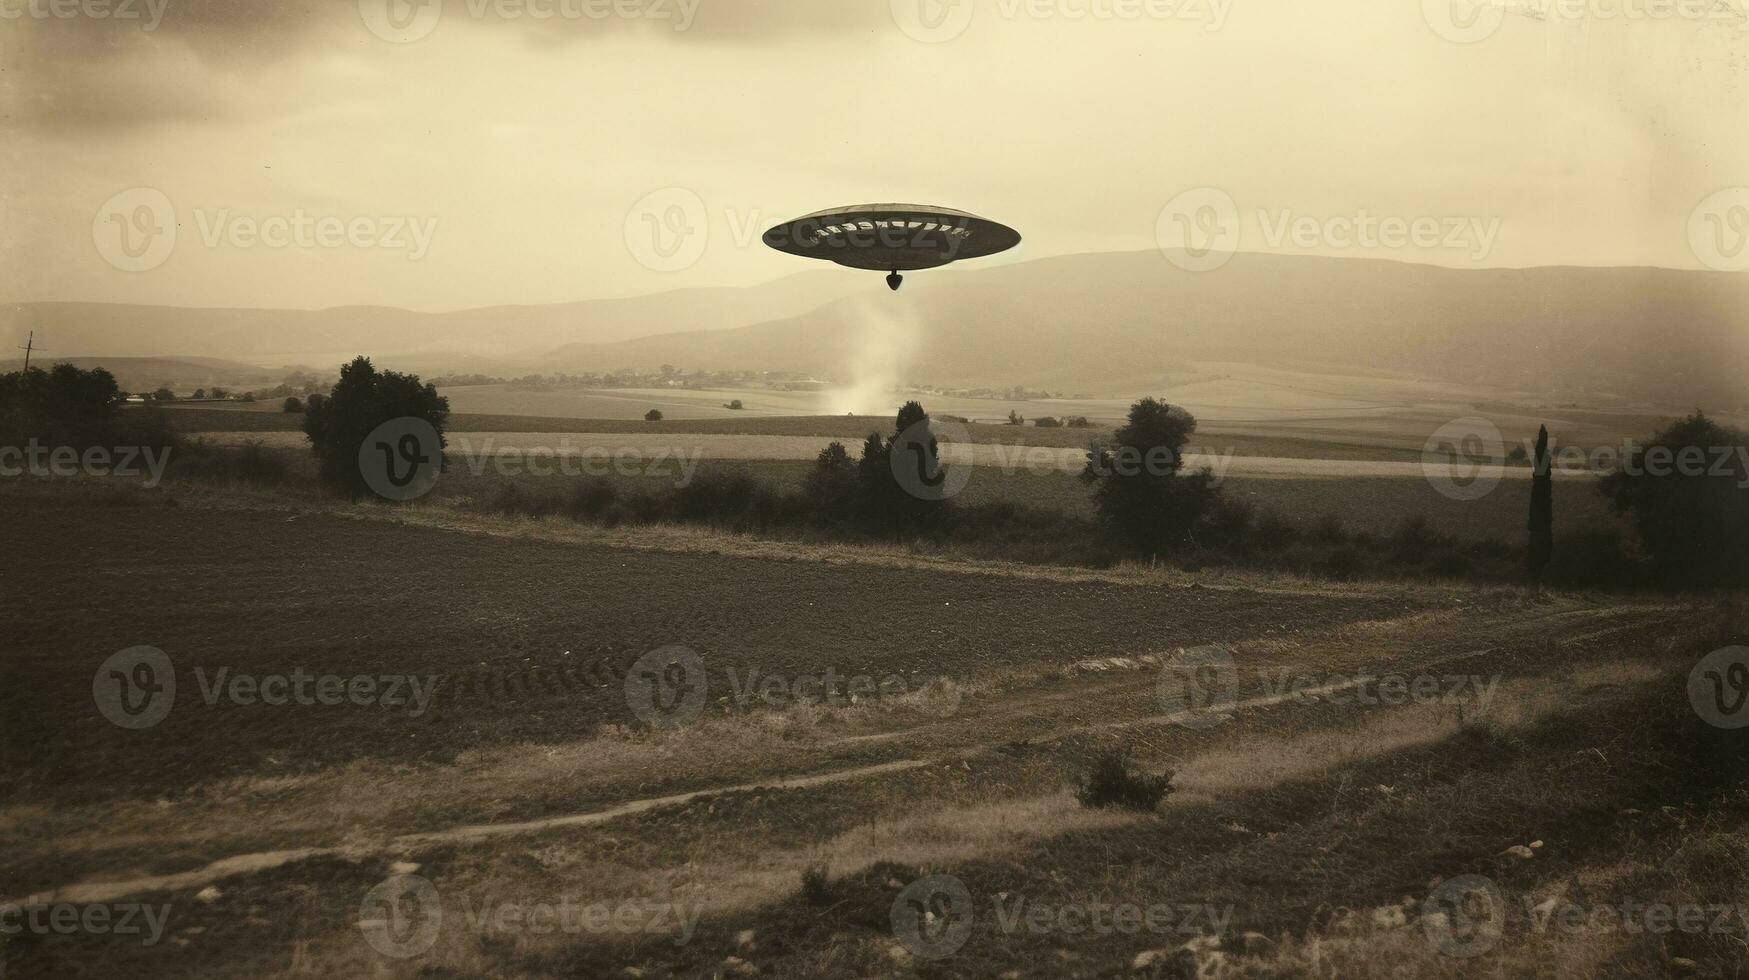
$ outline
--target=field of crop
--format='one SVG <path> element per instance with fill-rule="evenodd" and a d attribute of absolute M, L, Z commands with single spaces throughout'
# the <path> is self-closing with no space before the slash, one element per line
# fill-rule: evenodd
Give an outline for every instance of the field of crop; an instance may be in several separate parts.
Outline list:
<path fill-rule="evenodd" d="M 1537 928 L 1540 903 L 1713 905 L 1749 903 L 1748 754 L 1735 734 L 1699 724 L 1683 688 L 1696 658 L 1746 634 L 1740 602 L 1547 595 L 1459 587 L 1202 580 L 1161 570 L 1077 571 L 923 560 L 889 550 L 780 545 L 695 532 L 600 528 L 229 491 L 43 486 L 0 487 L 4 531 L 9 640 L 0 671 L 4 804 L 0 806 L 0 903 L 145 904 L 163 913 L 160 940 L 89 931 L 5 936 L 6 976 L 732 976 L 1491 975 L 1739 975 L 1744 932 Z M 107 657 L 144 643 L 169 657 L 175 693 L 163 721 L 136 731 L 113 724 L 94 701 Z M 1083 807 L 1071 790 L 1098 754 L 1121 746 L 1139 771 L 1174 773 L 1164 805 L 1146 812 Z M 1452 919 L 1449 882 L 1481 874 L 1502 896 L 1502 935 L 1472 951 L 1473 921 Z M 1231 665 L 1218 711 L 1200 674 L 1164 669 L 1180 648 L 1216 649 Z M 268 698 L 270 677 L 338 677 L 334 701 Z M 651 700 L 651 676 L 666 677 L 678 645 L 698 655 L 678 687 L 698 700 Z M 911 884 L 932 874 L 964 891 L 942 904 Z M 416 677 L 429 699 L 387 692 L 400 677 Z"/>

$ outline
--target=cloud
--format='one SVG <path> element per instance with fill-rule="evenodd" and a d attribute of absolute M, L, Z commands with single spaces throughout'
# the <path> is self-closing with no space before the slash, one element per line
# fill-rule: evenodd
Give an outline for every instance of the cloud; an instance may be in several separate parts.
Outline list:
<path fill-rule="evenodd" d="M 846 3 L 821 0 L 412 0 L 148 0 L 79 0 L 71 7 L 52 7 L 47 0 L 0 0 L 0 66 L 0 128 L 53 131 L 140 126 L 166 122 L 207 121 L 287 108 L 287 98 L 252 105 L 237 92 L 266 69 L 294 59 L 336 55 L 390 58 L 402 45 L 372 32 L 392 3 L 403 21 L 420 14 L 424 2 L 438 5 L 426 37 L 443 30 L 446 42 L 471 31 L 512 31 L 541 48 L 627 34 L 669 43 L 761 45 L 816 34 L 873 33 L 893 26 L 884 3 Z"/>

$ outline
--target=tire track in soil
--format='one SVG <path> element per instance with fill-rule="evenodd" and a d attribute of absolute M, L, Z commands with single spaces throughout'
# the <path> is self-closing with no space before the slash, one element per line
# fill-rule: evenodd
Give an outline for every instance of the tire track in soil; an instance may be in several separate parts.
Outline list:
<path fill-rule="evenodd" d="M 767 790 L 803 789 L 845 781 L 904 772 L 939 764 L 968 761 L 1003 750 L 1007 741 L 989 741 L 938 754 L 762 782 L 746 783 L 628 801 L 603 809 L 516 822 L 475 824 L 398 836 L 376 847 L 319 847 L 287 849 L 232 856 L 189 871 L 118 881 L 77 883 L 0 904 L 26 906 L 45 902 L 102 903 L 151 892 L 176 891 L 205 886 L 230 877 L 270 870 L 317 857 L 336 857 L 353 861 L 376 855 L 396 853 L 434 844 L 463 844 L 566 827 L 590 826 L 668 806 L 675 806 L 737 793 Z M 1222 706 L 1222 714 L 1262 710 L 1297 701 L 1309 703 L 1323 696 L 1362 687 L 1393 671 L 1386 669 L 1314 688 L 1254 697 Z M 1027 739 L 1029 743 L 1064 741 L 1075 736 L 1166 725 L 1209 715 L 1207 709 L 1163 713 L 1136 718 L 1074 725 Z M 1402 665 L 1408 669 L 1436 669 L 1502 652 L 1503 646 L 1491 646 Z M 1663 623 L 1643 620 L 1556 640 L 1557 647 L 1568 647 L 1633 630 L 1651 629 Z M 1520 625 L 1582 613 L 1595 617 L 1651 611 L 1629 607 L 1604 607 L 1595 609 L 1557 611 L 1520 621 Z"/>

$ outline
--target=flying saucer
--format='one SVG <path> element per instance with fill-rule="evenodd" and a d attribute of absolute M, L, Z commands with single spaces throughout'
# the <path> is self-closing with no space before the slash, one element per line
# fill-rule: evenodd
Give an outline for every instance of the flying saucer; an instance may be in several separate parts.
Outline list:
<path fill-rule="evenodd" d="M 770 247 L 793 255 L 828 260 L 850 268 L 889 272 L 887 283 L 896 291 L 904 279 L 899 272 L 939 267 L 963 259 L 976 258 L 1002 252 L 1018 244 L 1021 238 L 1014 229 L 967 212 L 935 206 L 902 204 L 874 204 L 823 210 L 781 224 L 765 232 L 764 241 Z"/>

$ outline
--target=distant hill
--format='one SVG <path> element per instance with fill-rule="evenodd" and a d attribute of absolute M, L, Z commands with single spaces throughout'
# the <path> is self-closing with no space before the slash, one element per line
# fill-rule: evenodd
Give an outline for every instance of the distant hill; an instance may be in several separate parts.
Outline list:
<path fill-rule="evenodd" d="M 1095 395 L 1143 393 L 1196 372 L 1198 362 L 1236 362 L 1314 371 L 1374 372 L 1523 391 L 1569 402 L 1617 399 L 1741 413 L 1749 402 L 1749 274 L 1630 268 L 1549 267 L 1519 270 L 1463 270 L 1370 259 L 1241 254 L 1215 272 L 1187 273 L 1151 251 L 1076 255 L 915 273 L 898 293 L 887 292 L 877 276 L 824 267 L 748 289 L 684 289 L 642 297 L 544 306 L 510 306 L 436 314 L 364 306 L 315 311 L 189 309 L 73 303 L 0 305 L 0 323 L 21 340 L 29 328 L 50 351 L 86 355 L 168 355 L 183 351 L 263 363 L 312 365 L 327 373 L 356 352 L 370 354 L 384 366 L 423 374 L 580 372 L 675 365 L 688 370 L 785 370 L 847 382 L 910 382 L 948 387 L 1043 388 Z"/>
<path fill-rule="evenodd" d="M 545 352 L 556 346 L 579 342 L 611 342 L 675 331 L 721 329 L 801 314 L 860 289 L 876 288 L 866 278 L 835 268 L 812 270 L 754 287 L 674 290 L 645 296 L 529 306 L 499 306 L 443 313 L 424 313 L 395 308 L 360 306 L 313 310 L 191 308 L 71 302 L 49 302 L 0 305 L 0 337 L 10 333 L 22 344 L 26 331 L 36 330 L 40 344 L 59 353 L 164 356 L 192 350 L 211 357 L 315 363 L 325 369 L 338 368 L 338 358 L 358 353 L 415 356 L 421 370 L 540 370 Z"/>
<path fill-rule="evenodd" d="M 1048 387 L 1096 393 L 1149 391 L 1193 361 L 1228 361 L 1311 369 L 1371 370 L 1533 391 L 1560 391 L 1741 412 L 1749 403 L 1749 275 L 1639 268 L 1550 267 L 1519 270 L 1460 270 L 1379 260 L 1242 254 L 1215 272 L 1186 273 L 1150 251 L 1066 256 L 1003 266 L 914 275 L 897 295 L 839 300 L 806 314 L 733 330 L 689 333 L 560 348 L 551 355 L 556 369 L 642 368 L 666 362 L 704 369 L 783 369 L 842 379 L 880 349 L 885 335 L 908 334 L 890 346 L 911 349 L 903 377 L 922 384 Z"/>
<path fill-rule="evenodd" d="M 32 359 L 32 366 L 46 368 L 58 363 L 69 363 L 84 369 L 102 367 L 113 373 L 124 392 L 145 392 L 164 387 L 185 391 L 191 388 L 217 386 L 237 389 L 275 386 L 282 382 L 288 372 L 283 369 L 267 368 L 206 357 L 61 357 L 39 354 Z M 0 361 L 0 372 L 17 370 L 23 365 L 21 360 Z"/>

